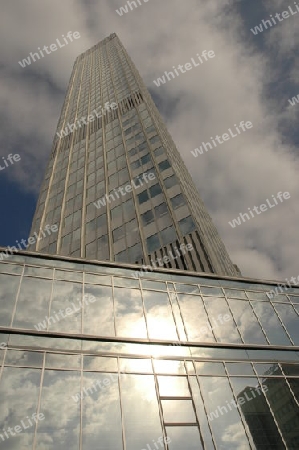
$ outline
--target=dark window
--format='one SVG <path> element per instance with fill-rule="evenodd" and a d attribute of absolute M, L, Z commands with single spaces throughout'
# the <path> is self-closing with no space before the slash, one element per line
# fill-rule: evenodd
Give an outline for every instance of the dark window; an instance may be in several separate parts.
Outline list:
<path fill-rule="evenodd" d="M 158 195 L 162 193 L 162 192 L 161 188 L 159 184 L 156 184 L 154 185 L 149 188 L 150 194 L 151 197 L 153 198 Z"/>
<path fill-rule="evenodd" d="M 150 210 L 145 213 L 141 215 L 143 223 L 143 225 L 146 225 L 150 223 L 154 220 L 154 216 L 152 211 Z"/>
<path fill-rule="evenodd" d="M 172 176 L 165 179 L 164 182 L 165 185 L 167 189 L 169 189 L 174 186 L 178 184 L 178 183 L 177 179 L 175 175 L 172 175 Z"/>
<path fill-rule="evenodd" d="M 168 210 L 166 203 L 163 203 L 159 205 L 160 206 L 155 207 L 155 214 L 157 219 L 161 217 L 166 214 L 167 214 Z"/>
<path fill-rule="evenodd" d="M 171 166 L 168 160 L 165 160 L 159 163 L 159 167 L 161 171 L 165 170 L 171 167 Z"/>
<path fill-rule="evenodd" d="M 163 246 L 164 245 L 166 245 L 175 241 L 176 241 L 177 237 L 174 227 L 169 227 L 160 232 L 160 234 Z"/>
<path fill-rule="evenodd" d="M 125 231 L 124 226 L 122 226 L 118 228 L 113 231 L 113 241 L 115 242 L 124 237 L 125 235 Z"/>
<path fill-rule="evenodd" d="M 156 233 L 155 235 L 153 235 L 148 238 L 147 237 L 147 242 L 148 252 L 151 253 L 160 248 L 161 247 L 158 236 Z"/>
<path fill-rule="evenodd" d="M 189 217 L 183 219 L 179 221 L 179 225 L 182 233 L 184 235 L 191 233 L 195 228 L 195 225 L 191 216 L 187 216 Z"/>
<path fill-rule="evenodd" d="M 151 157 L 149 153 L 147 154 L 142 157 L 141 158 L 141 163 L 144 164 L 145 164 L 151 161 Z"/>
<path fill-rule="evenodd" d="M 154 150 L 154 152 L 155 156 L 157 157 L 165 153 L 163 147 L 160 147 Z"/>
<path fill-rule="evenodd" d="M 157 135 L 155 136 L 151 138 L 150 137 L 150 142 L 151 144 L 155 144 L 155 143 L 160 141 L 158 140 L 160 140 L 158 136 Z"/>
<path fill-rule="evenodd" d="M 141 164 L 140 160 L 137 160 L 133 162 L 132 161 L 131 166 L 133 170 L 138 168 L 142 165 Z"/>
<path fill-rule="evenodd" d="M 139 203 L 141 204 L 149 200 L 149 196 L 147 191 L 146 190 L 137 195 Z"/>
<path fill-rule="evenodd" d="M 172 198 L 171 197 L 171 202 L 174 209 L 175 209 L 183 205 L 185 205 L 185 201 L 183 196 L 184 195 L 180 194 L 176 196 Z"/>

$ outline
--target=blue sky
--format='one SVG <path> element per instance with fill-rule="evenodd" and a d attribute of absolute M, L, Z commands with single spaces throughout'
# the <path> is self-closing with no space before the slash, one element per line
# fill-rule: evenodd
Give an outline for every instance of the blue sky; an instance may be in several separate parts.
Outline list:
<path fill-rule="evenodd" d="M 282 0 L 185 0 L 151 0 L 120 17 L 115 10 L 126 4 L 125 0 L 66 0 L 62 3 L 57 0 L 28 0 L 17 4 L 11 2 L 2 7 L 0 34 L 1 42 L 6 42 L 1 51 L 0 80 L 0 120 L 1 134 L 0 161 L 10 153 L 21 155 L 21 161 L 0 172 L 1 205 L 0 246 L 13 245 L 16 241 L 28 237 L 39 189 L 51 149 L 52 142 L 74 60 L 81 53 L 113 32 L 118 34 L 144 79 L 161 113 L 232 258 L 244 275 L 258 278 L 279 279 L 298 275 L 298 197 L 299 193 L 298 162 L 299 135 L 298 131 L 299 105 L 291 107 L 287 100 L 299 93 L 299 63 L 297 45 L 299 34 L 299 13 L 254 36 L 250 29 L 260 24 L 262 20 L 288 9 L 295 2 Z M 196 158 L 190 152 L 217 134 L 222 134 L 240 120 L 253 122 L 253 129 Z M 206 49 L 214 51 L 217 57 L 158 88 L 152 81 L 179 64 L 184 64 Z M 229 224 L 231 220 L 255 205 L 259 205 L 280 191 L 289 191 L 292 197 L 286 202 L 232 229 Z M 81 38 L 23 69 L 18 62 L 40 47 L 53 43 L 69 30 L 80 32 Z"/>

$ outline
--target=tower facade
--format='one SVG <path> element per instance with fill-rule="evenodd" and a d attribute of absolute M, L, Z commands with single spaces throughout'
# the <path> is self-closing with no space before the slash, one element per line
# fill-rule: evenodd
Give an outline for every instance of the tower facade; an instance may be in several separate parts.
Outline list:
<path fill-rule="evenodd" d="M 76 58 L 54 140 L 52 151 L 41 190 L 30 234 L 41 234 L 41 230 L 47 225 L 57 224 L 59 232 L 43 237 L 28 249 L 53 254 L 98 260 L 133 263 L 234 276 L 240 274 L 232 262 L 165 125 L 142 79 L 118 37 L 113 34 Z"/>

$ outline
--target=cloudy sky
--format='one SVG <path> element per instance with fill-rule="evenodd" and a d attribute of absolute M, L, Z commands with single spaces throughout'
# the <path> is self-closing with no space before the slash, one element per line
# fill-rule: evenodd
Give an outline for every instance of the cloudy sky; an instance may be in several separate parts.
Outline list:
<path fill-rule="evenodd" d="M 299 12 L 254 35 L 250 30 L 263 21 L 291 7 L 296 12 L 293 0 L 184 0 L 138 0 L 142 4 L 121 16 L 115 11 L 127 3 L 123 0 L 28 0 L 7 3 L 2 7 L 0 34 L 1 43 L 0 88 L 1 128 L 0 165 L 9 153 L 20 155 L 21 160 L 0 171 L 1 206 L 0 245 L 14 245 L 16 240 L 28 237 L 39 189 L 46 166 L 64 97 L 75 58 L 81 53 L 115 31 L 131 56 L 147 85 L 167 125 L 230 254 L 245 276 L 270 279 L 281 279 L 299 276 L 298 252 L 299 192 L 299 134 L 296 128 L 299 115 L 299 104 L 291 105 L 287 100 L 299 94 L 299 62 L 295 48 L 299 35 Z M 174 66 L 186 63 L 204 50 L 213 50 L 216 57 L 158 87 L 152 82 Z M 242 121 L 252 121 L 253 128 L 195 158 L 190 152 L 211 138 L 224 133 Z M 69 31 L 79 31 L 81 38 L 23 68 L 18 62 L 45 45 L 49 46 Z M 289 199 L 233 228 L 228 223 L 249 209 L 263 204 L 281 191 L 290 193 Z"/>

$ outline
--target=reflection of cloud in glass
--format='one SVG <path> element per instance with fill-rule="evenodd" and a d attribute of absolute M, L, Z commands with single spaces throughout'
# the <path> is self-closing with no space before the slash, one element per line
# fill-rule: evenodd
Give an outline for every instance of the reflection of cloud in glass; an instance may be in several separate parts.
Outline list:
<path fill-rule="evenodd" d="M 126 337 L 147 338 L 147 335 L 142 302 L 141 294 L 139 290 L 122 288 L 114 288 L 115 304 L 116 326 L 117 335 L 120 336 Z"/>
<path fill-rule="evenodd" d="M 190 341 L 215 342 L 215 339 L 212 332 L 208 326 L 209 322 L 208 317 L 203 306 L 203 302 L 200 296 L 196 296 L 188 295 L 178 294 L 178 297 L 180 306 L 187 331 L 188 339 Z"/>
<path fill-rule="evenodd" d="M 250 301 L 254 309 L 262 326 L 265 331 L 270 344 L 277 345 L 291 345 L 290 341 L 281 325 L 281 324 L 273 307 L 270 303 L 254 301 Z"/>
<path fill-rule="evenodd" d="M 82 421 L 83 431 L 82 440 L 83 448 L 102 450 L 117 448 L 122 448 L 122 433 L 119 395 L 118 378 L 115 374 L 101 373 L 85 373 L 83 379 L 83 387 L 87 389 L 92 389 L 92 393 L 82 399 L 83 416 Z"/>
<path fill-rule="evenodd" d="M 124 419 L 125 437 L 128 449 L 133 450 L 140 450 L 146 447 L 147 443 L 151 443 L 153 438 L 157 438 L 162 435 L 161 422 L 160 424 L 158 404 L 155 387 L 154 378 L 152 375 L 121 375 L 121 387 L 122 403 L 124 414 Z"/>
<path fill-rule="evenodd" d="M 200 386 L 208 415 L 218 410 L 218 415 L 212 420 L 209 421 L 218 447 L 224 450 L 248 450 L 248 439 L 245 433 L 245 430 L 240 420 L 240 415 L 237 408 L 232 405 L 228 406 L 234 397 L 227 378 L 221 377 L 201 377 L 200 378 Z M 233 440 L 232 432 L 238 437 L 238 441 Z M 222 407 L 222 415 L 217 407 Z"/>
<path fill-rule="evenodd" d="M 65 332 L 74 333 L 81 333 L 81 323 L 82 309 L 81 305 L 82 293 L 82 284 L 65 281 L 59 281 L 55 280 L 53 287 L 53 296 L 51 304 L 50 316 L 55 317 L 55 313 L 59 313 L 60 309 L 63 312 L 58 315 L 59 320 L 51 321 L 49 325 L 49 330 L 54 331 L 61 331 L 62 328 Z M 66 311 L 67 307 L 71 310 Z"/>
<path fill-rule="evenodd" d="M 80 390 L 80 372 L 75 372 L 46 370 L 44 375 L 41 399 L 41 412 L 45 415 L 46 419 L 38 424 L 37 443 L 37 448 L 51 450 L 62 450 L 74 448 L 78 448 L 80 427 L 80 410 L 79 405 L 71 400 L 71 395 Z"/>
<path fill-rule="evenodd" d="M 40 369 L 29 369 L 5 367 L 1 378 L 0 387 L 1 408 L 0 409 L 0 430 L 14 427 L 21 424 L 21 420 L 25 421 L 27 416 L 31 417 L 37 410 L 38 399 L 41 373 Z M 35 428 L 36 426 L 28 427 L 28 422 L 25 423 L 26 428 L 21 433 L 11 437 L 6 441 L 0 440 L 1 449 L 20 450 L 18 449 L 27 450 L 32 449 L 32 445 Z"/>
<path fill-rule="evenodd" d="M 168 294 L 163 292 L 143 291 L 144 302 L 145 306 L 149 335 L 149 337 L 153 339 L 157 339 L 178 340 L 176 329 L 169 301 Z"/>
<path fill-rule="evenodd" d="M 102 336 L 115 336 L 113 313 L 112 287 L 101 286 L 85 285 L 85 294 L 90 294 L 94 296 L 96 300 L 84 307 L 83 318 L 83 333 L 86 334 Z"/>
<path fill-rule="evenodd" d="M 4 326 L 8 327 L 11 323 L 12 314 L 14 307 L 18 288 L 20 280 L 21 279 L 17 276 L 8 275 L 4 274 L 0 274 L 0 284 L 1 288 L 0 293 L 0 306 L 1 310 L 0 319 L 0 326 Z"/>
<path fill-rule="evenodd" d="M 251 306 L 247 301 L 237 300 L 233 300 L 229 299 L 228 302 L 231 309 L 239 330 L 243 339 L 245 343 L 256 344 L 268 344 L 260 326 Z"/>
<path fill-rule="evenodd" d="M 34 325 L 40 321 L 44 320 L 46 315 L 48 315 L 52 284 L 53 281 L 35 278 L 23 278 L 18 299 L 16 311 L 13 322 L 13 327 L 27 328 L 34 329 Z"/>

